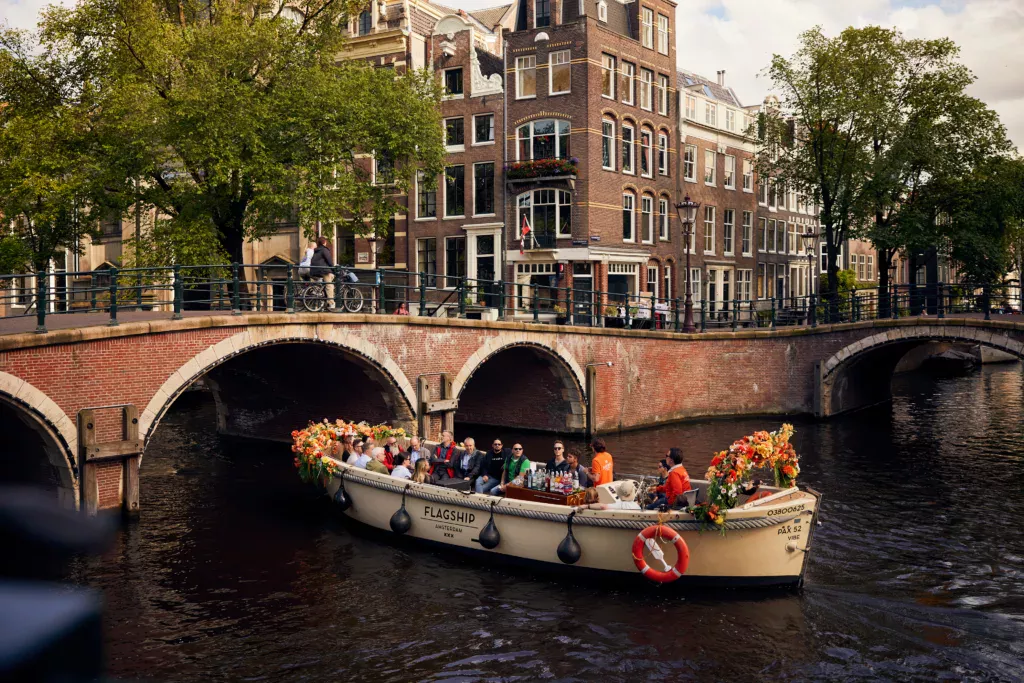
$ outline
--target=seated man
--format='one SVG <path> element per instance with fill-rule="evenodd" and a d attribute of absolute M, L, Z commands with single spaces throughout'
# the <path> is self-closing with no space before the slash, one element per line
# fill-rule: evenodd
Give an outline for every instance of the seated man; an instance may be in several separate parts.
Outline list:
<path fill-rule="evenodd" d="M 480 466 L 483 455 L 477 452 L 474 439 L 470 437 L 465 439 L 464 444 L 464 450 L 463 454 L 454 456 L 452 463 L 452 469 L 454 474 L 454 478 L 472 482 L 480 475 Z"/>
<path fill-rule="evenodd" d="M 593 509 L 600 509 L 609 510 L 613 509 L 626 510 L 641 510 L 640 504 L 635 503 L 636 487 L 633 481 L 629 480 L 624 480 L 617 485 L 616 492 L 619 500 L 613 503 L 606 504 L 596 503 L 584 506 Z"/>
<path fill-rule="evenodd" d="M 418 436 L 411 436 L 407 454 L 407 462 L 413 464 L 421 458 L 429 458 L 429 451 L 426 449 L 421 447 L 421 442 Z"/>
<path fill-rule="evenodd" d="M 387 475 L 389 472 L 384 461 L 385 459 L 385 454 L 383 449 L 378 449 L 378 451 L 366 464 L 366 469 L 381 474 Z"/>
<path fill-rule="evenodd" d="M 391 473 L 391 476 L 401 479 L 411 479 L 412 475 L 411 471 L 405 466 L 405 457 L 402 453 L 394 457 L 394 467 Z"/>
<path fill-rule="evenodd" d="M 669 507 L 685 507 L 685 500 L 679 496 L 692 488 L 688 474 L 682 464 L 683 456 L 680 448 L 670 448 L 668 455 L 668 459 L 672 466 L 668 473 L 665 484 L 656 488 L 657 492 L 664 494 Z"/>
<path fill-rule="evenodd" d="M 673 465 L 669 459 L 659 460 L 658 469 L 659 480 L 657 485 L 653 490 L 649 492 L 650 501 L 644 509 L 651 510 L 655 510 L 668 505 L 667 498 L 664 492 L 664 485 L 667 479 L 668 473 Z"/>
<path fill-rule="evenodd" d="M 511 450 L 503 447 L 501 439 L 495 439 L 492 444 L 492 449 L 483 455 L 479 466 L 479 476 L 475 481 L 474 490 L 478 493 L 491 493 L 500 483 L 504 464 L 511 456 Z"/>
<path fill-rule="evenodd" d="M 580 453 L 575 447 L 567 453 L 566 460 L 568 464 L 568 473 L 576 475 L 579 482 L 579 486 L 584 489 L 591 487 L 590 477 L 586 468 L 579 463 Z"/>
<path fill-rule="evenodd" d="M 383 449 L 373 449 L 372 453 L 362 453 L 358 454 L 353 463 L 353 466 L 365 469 L 369 461 L 376 457 L 376 451 L 379 450 L 383 453 Z"/>
<path fill-rule="evenodd" d="M 546 465 L 547 471 L 551 473 L 561 473 L 569 471 L 569 465 L 568 461 L 565 457 L 565 448 L 562 441 L 556 440 L 553 445 L 554 453 L 553 459 L 548 461 Z"/>
<path fill-rule="evenodd" d="M 431 473 L 439 480 L 454 477 L 454 472 L 450 465 L 456 446 L 452 432 L 445 429 L 442 433 L 442 441 L 435 449 L 431 463 Z"/>
<path fill-rule="evenodd" d="M 504 492 L 507 485 L 530 469 L 530 462 L 523 453 L 523 446 L 519 443 L 515 443 L 512 449 L 512 455 L 506 462 L 502 473 L 501 482 L 497 488 L 499 491 Z"/>

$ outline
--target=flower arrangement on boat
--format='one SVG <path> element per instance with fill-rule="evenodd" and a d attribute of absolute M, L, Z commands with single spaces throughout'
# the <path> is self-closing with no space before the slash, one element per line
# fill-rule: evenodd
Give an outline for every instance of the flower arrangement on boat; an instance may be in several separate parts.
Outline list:
<path fill-rule="evenodd" d="M 332 477 L 337 469 L 337 464 L 330 456 L 336 454 L 336 444 L 346 436 L 357 436 L 364 439 L 370 438 L 379 443 L 392 436 L 402 438 L 406 436 L 405 430 L 384 424 L 370 425 L 365 422 L 351 423 L 338 419 L 332 422 L 325 419 L 321 422 L 312 422 L 304 429 L 292 431 L 291 436 L 293 441 L 292 450 L 294 456 L 293 463 L 299 471 L 300 479 L 305 483 L 328 480 Z"/>
<path fill-rule="evenodd" d="M 688 510 L 699 520 L 724 528 L 727 511 L 736 505 L 739 495 L 750 489 L 753 471 L 760 469 L 771 469 L 777 487 L 788 488 L 793 486 L 800 471 L 798 456 L 790 441 L 795 429 L 791 424 L 783 424 L 781 428 L 773 432 L 759 431 L 735 441 L 727 450 L 718 452 L 712 459 L 705 478 L 709 481 L 706 502 L 693 506 Z"/>

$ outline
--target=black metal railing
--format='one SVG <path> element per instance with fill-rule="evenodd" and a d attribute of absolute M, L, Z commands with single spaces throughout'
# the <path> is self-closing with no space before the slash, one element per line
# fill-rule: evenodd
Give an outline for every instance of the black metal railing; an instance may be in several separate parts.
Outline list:
<path fill-rule="evenodd" d="M 459 274 L 422 273 L 385 269 L 309 269 L 294 265 L 227 264 L 0 275 L 0 319 L 35 317 L 37 331 L 45 333 L 50 317 L 101 312 L 111 326 L 135 311 L 163 313 L 174 319 L 197 313 L 240 314 L 246 312 L 314 312 L 386 314 L 514 320 L 528 322 L 629 329 L 681 330 L 685 314 L 684 299 L 658 297 L 648 293 L 601 291 L 578 287 L 556 274 L 525 274 L 515 281 L 471 279 Z M 859 289 L 838 294 L 756 298 L 731 298 L 694 295 L 693 319 L 699 331 L 804 326 L 923 316 L 990 316 L 1020 314 L 1022 304 L 1019 283 L 935 283 Z"/>

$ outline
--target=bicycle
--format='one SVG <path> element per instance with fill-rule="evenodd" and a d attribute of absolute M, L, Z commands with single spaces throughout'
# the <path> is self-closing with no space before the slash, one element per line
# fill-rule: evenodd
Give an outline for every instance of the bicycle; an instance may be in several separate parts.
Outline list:
<path fill-rule="evenodd" d="M 300 286 L 299 297 L 303 306 L 308 312 L 322 312 L 334 301 L 327 296 L 327 285 L 318 277 Z M 357 313 L 363 308 L 364 298 L 362 292 L 351 284 L 358 281 L 355 275 L 349 271 L 342 271 L 341 277 L 345 282 L 336 282 L 335 287 L 340 288 L 338 293 L 343 309 L 351 313 Z"/>

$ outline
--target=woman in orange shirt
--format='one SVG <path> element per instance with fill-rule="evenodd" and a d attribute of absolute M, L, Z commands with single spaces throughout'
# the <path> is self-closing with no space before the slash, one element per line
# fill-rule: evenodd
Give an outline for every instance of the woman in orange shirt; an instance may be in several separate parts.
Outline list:
<path fill-rule="evenodd" d="M 613 459 L 611 454 L 607 451 L 605 441 L 600 438 L 595 438 L 591 445 L 595 453 L 590 471 L 591 483 L 594 487 L 610 483 L 614 480 L 613 471 Z"/>

